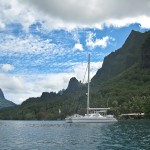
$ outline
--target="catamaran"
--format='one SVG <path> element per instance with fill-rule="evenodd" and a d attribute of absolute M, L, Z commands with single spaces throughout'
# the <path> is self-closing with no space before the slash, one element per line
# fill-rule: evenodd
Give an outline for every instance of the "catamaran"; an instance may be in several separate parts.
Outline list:
<path fill-rule="evenodd" d="M 67 123 L 100 123 L 113 122 L 117 122 L 117 121 L 116 117 L 115 119 L 113 115 L 107 115 L 107 110 L 111 109 L 109 108 L 90 108 L 89 105 L 90 89 L 90 53 L 88 56 L 88 86 L 87 101 L 87 114 L 83 115 L 75 114 L 71 116 L 66 117 L 65 119 Z"/>

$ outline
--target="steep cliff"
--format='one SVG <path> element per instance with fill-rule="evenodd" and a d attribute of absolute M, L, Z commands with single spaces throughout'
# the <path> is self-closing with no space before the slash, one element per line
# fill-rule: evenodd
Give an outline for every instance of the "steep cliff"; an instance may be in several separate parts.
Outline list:
<path fill-rule="evenodd" d="M 104 61 L 101 69 L 99 69 L 94 77 L 93 76 L 92 83 L 95 84 L 100 84 L 100 83 L 110 79 L 135 64 L 141 62 L 141 57 L 142 49 L 143 45 L 147 38 L 147 37 L 150 33 L 150 32 L 142 33 L 136 31 L 132 31 L 122 47 L 114 52 L 110 53 L 109 55 L 104 58 Z"/>
<path fill-rule="evenodd" d="M 6 100 L 2 90 L 1 89 L 0 87 L 0 109 L 5 107 L 9 107 L 17 105 L 12 102 L 8 100 Z"/>

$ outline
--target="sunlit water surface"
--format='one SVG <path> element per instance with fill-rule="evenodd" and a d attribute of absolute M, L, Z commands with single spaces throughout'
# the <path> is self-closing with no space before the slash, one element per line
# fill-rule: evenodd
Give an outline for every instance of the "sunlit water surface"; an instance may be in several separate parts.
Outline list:
<path fill-rule="evenodd" d="M 87 123 L 78 124 L 80 123 L 73 124 L 69 124 L 62 121 L 0 121 L 0 150 L 150 150 L 150 120 L 128 120 L 126 121 L 120 121 L 116 123 L 93 123 L 85 124 Z"/>

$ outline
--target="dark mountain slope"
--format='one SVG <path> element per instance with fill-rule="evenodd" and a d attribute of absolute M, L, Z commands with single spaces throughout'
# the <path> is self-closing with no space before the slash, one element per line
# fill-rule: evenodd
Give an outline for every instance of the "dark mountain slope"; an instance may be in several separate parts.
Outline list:
<path fill-rule="evenodd" d="M 141 49 L 143 44 L 146 39 L 149 32 L 145 33 L 141 33 L 136 31 L 132 31 L 122 47 L 114 52 L 110 53 L 109 55 L 104 58 L 104 60 L 102 68 L 98 70 L 95 76 L 93 77 L 92 81 L 93 85 L 95 82 L 95 84 L 99 83 L 100 84 L 102 82 L 112 78 L 133 65 L 134 64 L 141 61 Z"/>
<path fill-rule="evenodd" d="M 14 104 L 14 103 L 10 101 L 5 99 L 4 95 L 2 90 L 0 88 L 0 110 L 2 108 L 14 106 L 17 104 Z"/>
<path fill-rule="evenodd" d="M 150 32 L 147 36 L 147 37 L 142 47 L 142 55 L 141 64 L 142 68 L 150 68 Z"/>

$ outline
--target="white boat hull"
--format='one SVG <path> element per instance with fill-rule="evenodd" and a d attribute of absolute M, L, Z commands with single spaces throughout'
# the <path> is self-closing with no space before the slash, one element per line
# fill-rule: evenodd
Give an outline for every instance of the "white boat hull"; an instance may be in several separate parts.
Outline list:
<path fill-rule="evenodd" d="M 82 116 L 84 117 L 68 117 L 65 119 L 67 123 L 105 123 L 118 122 L 116 121 L 118 120 L 113 117 L 108 117 L 110 116 L 106 117 L 108 116 L 104 117 L 105 116 L 101 117 L 88 117 Z"/>

